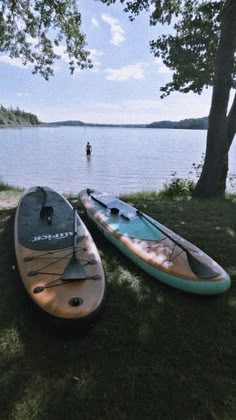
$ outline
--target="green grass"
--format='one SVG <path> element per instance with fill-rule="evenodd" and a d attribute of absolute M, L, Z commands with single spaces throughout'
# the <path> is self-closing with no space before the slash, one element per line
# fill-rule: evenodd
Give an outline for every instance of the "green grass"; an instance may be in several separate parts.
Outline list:
<path fill-rule="evenodd" d="M 0 182 L 0 192 L 5 191 L 10 192 L 14 191 L 15 192 L 19 192 L 23 190 L 23 188 L 16 186 L 9 185 L 8 183 L 4 182 Z"/>
<path fill-rule="evenodd" d="M 197 201 L 187 199 L 161 200 L 155 192 L 138 194 L 125 198 L 136 206 L 202 248 L 222 265 L 231 275 L 233 285 L 227 293 L 213 297 L 190 295 L 166 286 L 145 274 L 109 244 L 81 212 L 82 216 L 94 238 L 102 257 L 107 279 L 107 295 L 102 315 L 85 334 L 72 337 L 56 333 L 52 327 L 44 325 L 24 292 L 19 273 L 11 267 L 16 265 L 13 242 L 14 210 L 0 211 L 0 282 L 1 286 L 0 311 L 0 396 L 1 418 L 5 420 L 46 420 L 50 419 L 85 420 L 137 420 L 141 419 L 166 420 L 232 420 L 236 418 L 236 246 L 236 199 L 231 196 L 227 200 Z M 78 200 L 74 197 L 72 201 L 76 205 Z"/>

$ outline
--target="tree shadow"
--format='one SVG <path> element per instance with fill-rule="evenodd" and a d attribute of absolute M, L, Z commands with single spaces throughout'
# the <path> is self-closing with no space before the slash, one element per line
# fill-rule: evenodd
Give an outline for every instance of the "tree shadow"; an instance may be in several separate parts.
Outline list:
<path fill-rule="evenodd" d="M 235 393 L 233 371 L 235 352 L 235 308 L 228 305 L 229 298 L 235 295 L 235 286 L 226 294 L 214 297 L 194 296 L 173 289 L 151 278 L 129 261 L 101 236 L 84 214 L 83 218 L 101 254 L 107 280 L 107 295 L 103 314 L 83 335 L 73 336 L 58 333 L 50 325 L 46 327 L 24 291 L 18 271 L 11 268 L 15 263 L 13 240 L 14 212 L 0 212 L 0 279 L 1 289 L 0 312 L 1 321 L 0 338 L 0 368 L 3 373 L 0 379 L 1 387 L 0 402 L 2 419 L 66 419 L 70 420 L 85 419 L 158 419 L 223 418 L 235 418 L 236 406 L 232 404 Z"/>

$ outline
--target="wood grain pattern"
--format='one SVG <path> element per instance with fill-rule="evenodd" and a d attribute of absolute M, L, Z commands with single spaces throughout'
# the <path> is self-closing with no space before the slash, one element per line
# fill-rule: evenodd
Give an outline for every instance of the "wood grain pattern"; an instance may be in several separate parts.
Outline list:
<path fill-rule="evenodd" d="M 105 290 L 105 278 L 101 260 L 97 249 L 90 234 L 82 221 L 78 215 L 78 241 L 76 245 L 76 259 L 83 268 L 85 275 L 85 279 L 74 279 L 62 280 L 62 276 L 73 255 L 73 235 L 66 236 L 66 244 L 67 246 L 63 247 L 63 238 L 52 240 L 54 233 L 58 231 L 58 227 L 60 223 L 59 231 L 66 232 L 72 232 L 72 216 L 66 221 L 65 216 L 66 212 L 69 214 L 73 212 L 73 207 L 60 195 L 60 203 L 57 203 L 54 209 L 55 219 L 50 227 L 47 222 L 39 217 L 41 203 L 37 196 L 37 188 L 32 188 L 21 197 L 17 211 L 15 221 L 15 248 L 19 270 L 24 285 L 31 299 L 42 309 L 48 313 L 56 317 L 69 319 L 84 318 L 91 316 L 99 309 L 103 302 Z M 33 235 L 33 242 L 29 240 L 27 242 L 22 239 L 22 225 L 32 224 L 34 230 Z M 22 206 L 26 206 L 29 195 L 31 194 L 30 203 L 35 202 L 34 210 L 27 209 L 28 215 L 22 217 Z M 80 304 L 74 306 L 69 303 L 74 298 L 79 299 Z M 44 187 L 53 204 L 53 197 L 49 195 L 53 190 Z M 37 241 L 37 249 L 32 249 L 35 245 Z M 68 246 L 69 238 L 72 245 Z M 44 289 L 37 293 L 38 288 Z"/>

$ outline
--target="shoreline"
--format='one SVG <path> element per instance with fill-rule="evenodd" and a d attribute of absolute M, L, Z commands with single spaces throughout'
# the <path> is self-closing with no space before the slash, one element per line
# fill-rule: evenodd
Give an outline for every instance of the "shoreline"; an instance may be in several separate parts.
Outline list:
<path fill-rule="evenodd" d="M 58 127 L 56 128 L 64 127 L 103 128 L 128 128 L 151 129 L 157 129 L 182 130 L 207 131 L 207 127 L 205 125 L 195 126 L 193 118 L 193 123 L 187 124 L 184 123 L 190 119 L 173 122 L 174 121 L 163 121 L 147 123 L 128 124 L 92 123 L 86 123 L 79 121 L 70 121 L 42 122 L 38 124 L 0 124 L 0 128 L 31 128 Z"/>
<path fill-rule="evenodd" d="M 20 190 L 22 191 L 17 191 L 13 189 L 8 189 L 10 190 L 6 190 L 0 191 L 0 211 L 3 210 L 9 210 L 17 207 L 18 205 L 19 200 L 21 196 L 24 191 L 24 189 Z M 233 192 L 229 193 L 226 193 L 225 199 L 229 198 L 231 195 L 231 197 L 235 202 L 236 196 L 236 194 Z M 70 193 L 63 193 L 67 198 L 72 196 L 72 198 L 76 196 L 76 194 Z M 136 197 L 139 193 L 135 192 L 137 193 L 126 194 L 122 194 L 122 195 L 129 196 L 136 195 Z M 160 191 L 156 191 L 157 195 Z M 141 194 L 144 194 L 143 190 Z"/>
<path fill-rule="evenodd" d="M 14 125 L 16 124 L 0 124 L 0 129 L 9 128 L 37 128 L 41 127 L 41 124 L 34 125 L 24 124 Z"/>
<path fill-rule="evenodd" d="M 6 190 L 4 191 L 0 191 L 0 210 L 9 210 L 17 207 L 19 200 L 20 197 L 22 193 L 22 191 Z"/>

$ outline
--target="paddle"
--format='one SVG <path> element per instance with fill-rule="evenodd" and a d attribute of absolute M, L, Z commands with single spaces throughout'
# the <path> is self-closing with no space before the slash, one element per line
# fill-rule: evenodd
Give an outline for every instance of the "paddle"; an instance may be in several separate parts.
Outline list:
<path fill-rule="evenodd" d="M 90 190 L 87 190 L 88 195 L 95 201 L 102 205 L 104 207 L 110 210 L 111 214 L 116 215 L 120 214 L 119 215 L 127 220 L 131 220 L 130 219 L 127 215 L 123 213 L 119 213 L 120 211 L 120 209 L 116 207 L 113 207 L 109 206 L 109 202 L 108 204 L 101 200 L 100 200 L 96 197 L 92 195 Z M 135 208 L 134 210 L 136 210 Z"/>
<path fill-rule="evenodd" d="M 185 252 L 187 256 L 188 262 L 194 274 L 200 278 L 206 279 L 215 277 L 220 274 L 211 267 L 197 258 L 193 253 L 194 252 L 190 250 L 163 230 L 149 219 L 150 218 L 136 208 L 136 214 L 141 217 L 142 217 L 146 220 L 160 232 L 164 235 L 174 243 L 181 249 Z M 110 208 L 107 204 L 95 197 L 89 192 L 88 193 L 92 198 L 99 203 L 104 207 L 109 209 L 114 214 L 119 214 L 119 209 L 114 207 Z M 127 216 L 123 214 L 119 215 L 129 220 Z"/>
<path fill-rule="evenodd" d="M 78 259 L 76 255 L 77 243 L 77 234 L 78 236 L 77 227 L 77 223 L 78 219 L 77 214 L 77 210 L 74 206 L 73 211 L 73 217 L 74 215 L 73 222 L 73 252 L 72 256 L 63 273 L 61 277 L 61 279 L 66 281 L 71 280 L 80 279 L 82 280 L 86 278 L 86 275 L 85 270 L 83 266 Z"/>
<path fill-rule="evenodd" d="M 175 240 L 172 236 L 168 234 L 158 226 L 150 220 L 148 216 L 147 216 L 143 213 L 141 211 L 137 210 L 137 215 L 144 218 L 146 220 L 160 232 L 173 242 L 181 249 L 185 252 L 187 256 L 188 262 L 191 268 L 195 275 L 201 278 L 211 278 L 216 276 L 220 274 L 205 263 L 199 260 L 192 252 L 177 240 Z"/>

